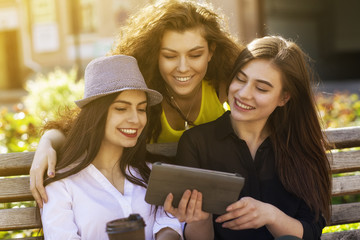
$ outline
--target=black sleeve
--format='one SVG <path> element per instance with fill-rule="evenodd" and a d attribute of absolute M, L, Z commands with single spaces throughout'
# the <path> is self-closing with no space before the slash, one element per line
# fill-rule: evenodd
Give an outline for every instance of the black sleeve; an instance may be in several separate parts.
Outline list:
<path fill-rule="evenodd" d="M 311 211 L 309 207 L 303 202 L 301 207 L 299 210 L 296 218 L 300 221 L 303 227 L 304 232 L 303 235 L 303 239 L 306 240 L 320 240 L 323 228 L 326 226 L 326 222 L 324 218 L 320 213 L 320 215 L 317 221 L 315 219 L 315 215 L 313 211 Z"/>

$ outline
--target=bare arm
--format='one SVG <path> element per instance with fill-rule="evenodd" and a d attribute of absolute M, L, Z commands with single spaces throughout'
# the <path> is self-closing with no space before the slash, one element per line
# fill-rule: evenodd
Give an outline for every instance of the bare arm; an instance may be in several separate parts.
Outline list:
<path fill-rule="evenodd" d="M 155 239 L 158 240 L 176 240 L 180 239 L 180 235 L 174 230 L 170 228 L 167 227 L 162 229 L 156 234 Z"/>
<path fill-rule="evenodd" d="M 30 171 L 30 189 L 32 194 L 41 209 L 44 200 L 45 204 L 48 200 L 45 189 L 43 185 L 43 177 L 46 170 L 49 177 L 55 177 L 56 155 L 56 149 L 59 149 L 64 142 L 65 138 L 64 134 L 58 130 L 53 129 L 46 132 L 41 138 L 34 156 Z"/>
<path fill-rule="evenodd" d="M 208 239 L 213 239 L 214 237 L 213 231 L 215 230 L 213 228 L 212 215 L 209 215 L 208 219 L 207 219 L 200 221 L 189 223 L 186 225 L 184 234 L 187 240 Z"/>
<path fill-rule="evenodd" d="M 215 222 L 225 222 L 222 226 L 233 230 L 256 229 L 266 225 L 267 228 L 275 238 L 281 236 L 286 235 L 290 235 L 295 236 L 299 238 L 303 238 L 303 227 L 300 221 L 291 217 L 287 215 L 279 209 L 274 206 L 270 204 L 259 201 L 250 197 L 243 197 L 238 201 L 230 205 L 227 209 L 227 213 L 217 218 Z"/>

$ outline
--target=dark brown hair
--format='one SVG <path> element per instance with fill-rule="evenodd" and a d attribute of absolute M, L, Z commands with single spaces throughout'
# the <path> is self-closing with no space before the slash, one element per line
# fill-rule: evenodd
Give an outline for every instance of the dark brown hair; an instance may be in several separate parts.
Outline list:
<path fill-rule="evenodd" d="M 165 82 L 162 78 L 159 71 L 158 60 L 162 38 L 165 31 L 170 30 L 181 32 L 191 29 L 200 28 L 204 38 L 208 41 L 209 50 L 215 49 L 211 60 L 208 65 L 205 80 L 209 81 L 218 92 L 220 83 L 228 79 L 234 62 L 239 53 L 241 48 L 233 37 L 227 32 L 227 25 L 223 17 L 213 10 L 211 5 L 203 3 L 201 4 L 194 1 L 187 1 L 169 0 L 153 4 L 141 9 L 130 18 L 126 25 L 121 29 L 116 42 L 110 54 L 122 54 L 134 56 L 137 60 L 141 71 L 149 88 L 159 91 L 165 98 L 168 93 L 165 88 Z M 149 129 L 150 133 L 148 137 L 156 141 L 161 131 L 160 117 L 162 109 L 160 104 L 152 109 L 149 119 Z"/>
<path fill-rule="evenodd" d="M 65 142 L 59 151 L 57 151 L 57 157 L 56 174 L 54 178 L 46 178 L 44 182 L 45 186 L 50 183 L 67 177 L 80 171 L 89 165 L 93 161 L 99 150 L 104 137 L 106 121 L 109 107 L 120 93 L 114 93 L 95 100 L 91 102 L 81 109 L 72 126 L 67 135 Z M 146 187 L 150 173 L 150 169 L 145 161 L 146 147 L 145 128 L 139 137 L 137 142 L 134 147 L 124 149 L 120 162 L 120 169 L 123 175 L 131 182 L 141 186 Z M 130 175 L 126 173 L 126 169 L 130 167 L 130 166 L 138 169 L 142 179 L 137 178 L 130 173 Z"/>
<path fill-rule="evenodd" d="M 246 49 L 242 51 L 236 61 L 231 78 L 228 85 L 242 67 L 253 59 L 267 59 L 282 72 L 282 79 L 283 91 L 288 93 L 290 97 L 289 101 L 282 107 L 277 107 L 270 116 L 267 122 L 267 126 L 270 130 L 270 136 L 274 150 L 278 174 L 281 181 L 285 188 L 290 192 L 303 199 L 306 203 L 317 215 L 323 214 L 328 221 L 330 217 L 331 183 L 330 165 L 326 154 L 326 150 L 329 146 L 322 131 L 311 85 L 315 77 L 308 62 L 308 58 L 304 52 L 293 42 L 276 36 L 272 36 L 256 39 L 250 43 Z"/>

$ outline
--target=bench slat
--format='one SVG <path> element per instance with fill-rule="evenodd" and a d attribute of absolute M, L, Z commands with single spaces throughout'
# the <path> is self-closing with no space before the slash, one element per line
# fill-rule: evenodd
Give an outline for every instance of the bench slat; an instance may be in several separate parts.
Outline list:
<path fill-rule="evenodd" d="M 348 176 L 334 177 L 333 180 L 332 196 L 339 196 L 348 195 L 359 194 L 360 192 L 360 183 L 359 185 L 360 179 L 360 175 L 356 175 L 354 176 Z"/>
<path fill-rule="evenodd" d="M 25 175 L 29 174 L 29 170 L 34 156 L 34 152 L 18 152 L 14 153 L 0 154 L 0 176 L 8 176 L 21 175 Z"/>
<path fill-rule="evenodd" d="M 329 141 L 335 145 L 335 148 L 345 148 L 356 147 L 360 146 L 360 128 L 358 127 L 343 127 L 345 128 L 327 129 L 324 131 Z"/>
<path fill-rule="evenodd" d="M 360 150 L 348 150 L 350 151 L 334 152 L 329 155 L 329 159 L 331 167 L 333 173 L 340 173 L 345 172 L 360 171 Z"/>
<path fill-rule="evenodd" d="M 40 213 L 39 213 L 37 208 L 35 207 L 31 207 L 27 208 L 22 208 L 4 209 L 0 209 L 0 231 L 19 230 L 40 228 L 41 226 Z"/>
<path fill-rule="evenodd" d="M 34 200 L 31 193 L 30 188 L 29 190 L 30 178 L 28 177 L 18 177 L 14 178 L 10 178 L 0 179 L 0 203 L 11 202 L 27 201 Z"/>
<path fill-rule="evenodd" d="M 334 225 L 351 223 L 360 222 L 360 202 L 355 202 L 357 203 L 352 203 L 340 204 L 332 205 L 332 214 L 330 222 L 328 225 Z"/>
<path fill-rule="evenodd" d="M 326 233 L 321 236 L 321 240 L 336 240 L 343 239 L 341 240 L 350 239 L 360 239 L 360 229 L 356 230 L 352 230 L 344 231 L 340 232 Z"/>

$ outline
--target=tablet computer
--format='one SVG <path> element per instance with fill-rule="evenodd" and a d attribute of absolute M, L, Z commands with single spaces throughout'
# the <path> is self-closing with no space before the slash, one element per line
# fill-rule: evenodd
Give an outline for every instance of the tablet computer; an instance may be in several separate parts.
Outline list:
<path fill-rule="evenodd" d="M 226 207 L 238 200 L 239 196 L 244 184 L 245 179 L 236 173 L 229 173 L 204 169 L 181 166 L 156 162 L 153 164 L 145 197 L 145 201 L 150 204 L 157 205 L 163 205 L 166 198 L 169 193 L 172 193 L 174 197 L 173 202 L 173 207 L 178 207 L 179 202 L 185 190 L 191 190 L 195 189 L 199 191 L 203 194 L 203 202 L 202 207 L 203 211 L 220 215 L 226 212 Z"/>

